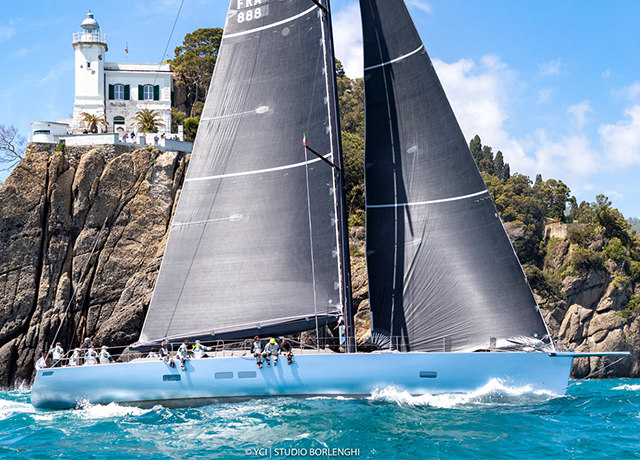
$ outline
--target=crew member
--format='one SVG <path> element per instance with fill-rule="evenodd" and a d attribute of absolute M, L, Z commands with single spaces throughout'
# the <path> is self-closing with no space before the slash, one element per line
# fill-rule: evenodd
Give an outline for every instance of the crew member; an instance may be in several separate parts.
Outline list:
<path fill-rule="evenodd" d="M 113 362 L 113 358 L 112 357 L 108 351 L 106 346 L 104 345 L 103 344 L 100 354 L 99 353 L 100 364 L 107 364 Z"/>
<path fill-rule="evenodd" d="M 287 359 L 289 365 L 292 364 L 293 354 L 291 345 L 287 340 L 287 339 L 283 337 L 281 343 L 280 347 L 283 351 Z"/>
<path fill-rule="evenodd" d="M 208 347 L 205 346 L 201 344 L 200 340 L 196 340 L 196 344 L 193 347 L 193 353 L 195 357 L 196 358 L 200 359 L 206 357 L 206 352 L 211 351 L 212 351 L 212 348 Z"/>
<path fill-rule="evenodd" d="M 80 349 L 76 348 L 73 353 L 69 360 L 68 366 L 78 366 L 80 363 Z"/>
<path fill-rule="evenodd" d="M 278 346 L 275 339 L 271 338 L 269 342 L 266 346 L 263 354 L 266 358 L 267 366 L 271 365 L 270 361 L 270 357 L 274 355 L 274 367 L 277 366 L 278 354 Z"/>
<path fill-rule="evenodd" d="M 84 365 L 93 365 L 97 364 L 97 361 L 98 355 L 94 349 L 91 345 L 87 351 L 86 350 L 85 356 L 85 360 Z"/>
<path fill-rule="evenodd" d="M 177 357 L 181 362 L 181 370 L 185 372 L 185 361 L 191 358 L 193 354 L 189 348 L 191 343 L 186 338 L 179 348 L 177 352 Z"/>
<path fill-rule="evenodd" d="M 52 361 L 53 359 L 52 367 L 58 367 L 61 365 L 61 361 L 64 354 L 64 350 L 61 346 L 60 342 L 57 342 L 55 347 L 51 346 L 50 352 L 52 355 Z"/>
<path fill-rule="evenodd" d="M 254 342 L 252 343 L 251 350 L 256 360 L 256 362 L 259 368 L 262 368 L 263 357 L 262 354 L 262 346 L 258 335 L 254 337 Z"/>

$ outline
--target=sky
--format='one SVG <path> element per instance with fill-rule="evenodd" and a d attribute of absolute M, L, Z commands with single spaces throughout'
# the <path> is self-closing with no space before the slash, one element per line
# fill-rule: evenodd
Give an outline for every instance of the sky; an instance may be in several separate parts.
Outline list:
<path fill-rule="evenodd" d="M 637 26 L 640 4 L 638 0 L 528 0 L 405 0 L 468 141 L 476 134 L 496 152 L 501 149 L 513 172 L 562 180 L 579 200 L 594 201 L 597 194 L 605 194 L 626 217 L 640 217 L 640 30 Z M 0 0 L 0 124 L 16 126 L 26 137 L 32 122 L 70 117 L 73 110 L 74 79 L 72 37 L 90 9 L 108 38 L 107 62 L 125 62 L 125 45 L 129 50 L 128 61 L 156 63 L 175 56 L 173 52 L 187 33 L 203 27 L 223 27 L 228 4 L 228 0 L 186 0 L 178 17 L 181 0 L 109 0 L 40 0 L 25 4 L 11 0 Z M 348 77 L 362 77 L 361 33 L 358 2 L 353 0 L 331 0 L 336 57 L 343 62 Z M 8 174 L 0 171 L 0 181 Z"/>

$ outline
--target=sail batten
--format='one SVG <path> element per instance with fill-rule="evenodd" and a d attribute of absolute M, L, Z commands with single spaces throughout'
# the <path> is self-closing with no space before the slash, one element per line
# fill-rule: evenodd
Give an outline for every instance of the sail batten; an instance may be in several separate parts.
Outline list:
<path fill-rule="evenodd" d="M 378 342 L 402 351 L 467 351 L 487 348 L 518 336 L 544 338 L 547 330 L 527 281 L 422 42 L 403 0 L 361 0 L 364 49 L 365 85 L 365 162 L 367 261 L 373 334 Z"/>
<path fill-rule="evenodd" d="M 334 171 L 319 158 L 311 158 L 299 140 L 303 138 L 327 159 L 339 154 L 338 139 L 335 135 L 335 93 L 327 84 L 327 66 L 333 66 L 333 59 L 324 42 L 329 26 L 317 6 L 304 1 L 250 3 L 233 0 L 229 9 L 226 27 L 186 177 L 175 213 L 160 271 L 140 340 L 146 342 L 162 338 L 199 337 L 199 331 L 210 331 L 209 336 L 218 339 L 247 336 L 256 333 L 292 333 L 314 328 L 336 320 L 342 312 L 337 236 Z"/>

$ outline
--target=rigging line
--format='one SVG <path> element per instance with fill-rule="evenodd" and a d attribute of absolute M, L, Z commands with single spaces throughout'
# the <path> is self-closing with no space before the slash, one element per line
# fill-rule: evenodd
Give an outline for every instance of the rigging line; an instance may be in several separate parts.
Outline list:
<path fill-rule="evenodd" d="M 401 56 L 392 60 L 375 65 L 364 68 L 364 71 L 367 71 L 382 67 L 391 64 L 398 62 L 418 52 L 424 48 L 424 44 L 420 44 L 422 45 L 415 50 L 407 54 Z"/>
<path fill-rule="evenodd" d="M 624 356 L 606 366 L 602 367 L 602 368 L 591 373 L 585 377 L 577 380 L 577 381 L 568 385 L 564 388 L 566 389 L 576 384 L 581 381 L 588 379 L 590 377 L 599 373 L 623 360 L 627 358 L 627 356 Z"/>
<path fill-rule="evenodd" d="M 52 344 L 55 344 L 59 333 L 73 301 L 76 297 L 77 292 L 79 288 L 82 284 L 84 278 L 90 261 L 94 253 L 102 234 L 106 227 L 108 217 L 106 217 L 102 227 L 96 238 L 93 245 L 89 256 L 86 261 L 77 284 L 71 297 L 68 304 L 59 326 L 54 337 Z"/>
<path fill-rule="evenodd" d="M 305 169 L 308 212 L 309 229 L 310 243 L 312 282 L 314 305 L 314 313 L 316 329 L 316 338 L 319 339 L 319 326 L 318 322 L 317 299 L 316 287 L 315 268 L 313 242 L 313 234 L 312 223 L 309 178 L 309 169 L 307 165 Z M 305 148 L 305 159 L 308 159 L 308 155 Z"/>
<path fill-rule="evenodd" d="M 173 35 L 176 25 L 182 9 L 184 2 L 184 0 L 182 0 L 171 31 L 169 38 L 167 41 L 164 52 L 159 64 L 158 71 L 159 72 L 160 71 L 160 67 L 165 59 L 168 48 L 169 45 Z M 156 82 L 158 77 L 158 73 L 156 73 L 156 76 L 153 84 L 155 85 Z"/>

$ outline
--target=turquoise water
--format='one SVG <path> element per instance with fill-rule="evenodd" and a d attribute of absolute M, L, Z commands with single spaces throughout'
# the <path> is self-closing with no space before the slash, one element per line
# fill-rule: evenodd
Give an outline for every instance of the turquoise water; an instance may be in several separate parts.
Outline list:
<path fill-rule="evenodd" d="M 640 458 L 640 380 L 611 380 L 574 382 L 565 397 L 532 393 L 526 388 L 506 388 L 496 381 L 476 393 L 413 397 L 390 388 L 377 392 L 368 399 L 329 398 L 256 400 L 242 403 L 213 405 L 194 409 L 132 408 L 115 405 L 84 407 L 66 411 L 36 411 L 29 405 L 29 391 L 0 392 L 0 458 L 39 459 L 118 459 L 299 458 L 463 459 L 472 458 L 509 459 L 561 459 Z"/>

